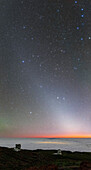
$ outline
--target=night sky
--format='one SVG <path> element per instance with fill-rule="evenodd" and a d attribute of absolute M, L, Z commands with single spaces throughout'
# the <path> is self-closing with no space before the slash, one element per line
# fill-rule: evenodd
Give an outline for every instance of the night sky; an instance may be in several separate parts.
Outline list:
<path fill-rule="evenodd" d="M 0 137 L 42 137 L 83 136 L 91 136 L 91 19 L 91 4 L 90 0 L 25 0 L 0 0 Z"/>

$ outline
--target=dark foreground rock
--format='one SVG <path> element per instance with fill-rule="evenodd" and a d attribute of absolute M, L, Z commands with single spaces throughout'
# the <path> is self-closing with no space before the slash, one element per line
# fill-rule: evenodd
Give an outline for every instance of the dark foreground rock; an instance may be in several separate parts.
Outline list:
<path fill-rule="evenodd" d="M 85 161 L 87 162 L 82 162 L 80 166 L 80 170 L 91 170 L 91 162 L 89 162 Z"/>
<path fill-rule="evenodd" d="M 91 166 L 90 166 L 89 162 L 91 162 L 91 153 L 82 153 L 78 152 L 62 151 L 62 155 L 56 155 L 53 153 L 57 153 L 57 150 L 22 150 L 18 152 L 17 152 L 13 150 L 15 149 L 11 148 L 0 147 L 0 170 L 64 170 L 68 169 L 69 170 L 86 170 L 80 168 L 88 168 L 88 170 L 91 170 Z"/>
<path fill-rule="evenodd" d="M 51 165 L 49 166 L 36 167 L 31 167 L 27 170 L 58 170 L 58 167 L 55 165 Z"/>

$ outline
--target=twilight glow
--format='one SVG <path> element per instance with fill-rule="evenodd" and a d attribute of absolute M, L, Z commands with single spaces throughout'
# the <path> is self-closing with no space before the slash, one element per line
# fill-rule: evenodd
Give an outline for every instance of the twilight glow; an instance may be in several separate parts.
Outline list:
<path fill-rule="evenodd" d="M 9 0 L 11 1 L 1 0 L 0 3 L 0 65 L 0 137 L 91 137 L 91 45 L 91 29 L 90 18 L 91 2 L 88 0 L 50 0 Z"/>

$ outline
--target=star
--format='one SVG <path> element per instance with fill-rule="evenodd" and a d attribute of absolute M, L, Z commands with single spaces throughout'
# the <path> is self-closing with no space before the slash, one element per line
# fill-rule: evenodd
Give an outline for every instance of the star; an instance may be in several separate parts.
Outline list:
<path fill-rule="evenodd" d="M 77 25 L 77 30 L 79 30 L 79 27 Z"/>
<path fill-rule="evenodd" d="M 84 16 L 82 13 L 81 17 L 83 18 Z"/>
<path fill-rule="evenodd" d="M 65 97 L 63 97 L 62 100 L 65 101 Z"/>
<path fill-rule="evenodd" d="M 40 84 L 40 88 L 43 88 L 42 84 L 41 86 Z"/>
<path fill-rule="evenodd" d="M 81 12 L 82 11 L 85 9 L 81 8 Z"/>
<path fill-rule="evenodd" d="M 57 13 L 61 12 L 59 11 L 61 10 L 57 9 Z"/>
<path fill-rule="evenodd" d="M 77 4 L 77 1 L 75 1 L 75 4 Z"/>
<path fill-rule="evenodd" d="M 83 41 L 83 37 L 81 37 L 81 41 Z"/>
<path fill-rule="evenodd" d="M 31 40 L 34 40 L 34 37 L 31 37 Z"/>
<path fill-rule="evenodd" d="M 22 60 L 22 64 L 23 63 L 26 61 Z"/>
<path fill-rule="evenodd" d="M 26 26 L 24 24 L 23 29 L 26 29 Z"/>
<path fill-rule="evenodd" d="M 80 61 L 80 58 L 76 59 L 79 61 Z"/>

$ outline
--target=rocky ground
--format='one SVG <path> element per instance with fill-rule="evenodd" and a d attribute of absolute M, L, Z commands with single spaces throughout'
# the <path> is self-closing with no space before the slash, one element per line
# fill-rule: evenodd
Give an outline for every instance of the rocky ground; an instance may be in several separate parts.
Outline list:
<path fill-rule="evenodd" d="M 14 151 L 14 150 L 15 149 L 11 148 L 0 147 L 0 170 L 91 170 L 91 153 L 72 152 L 68 151 L 62 151 L 62 155 L 54 155 L 52 154 L 58 152 L 55 150 L 33 150 L 35 151 L 29 150 L 22 150 L 18 152 Z"/>

